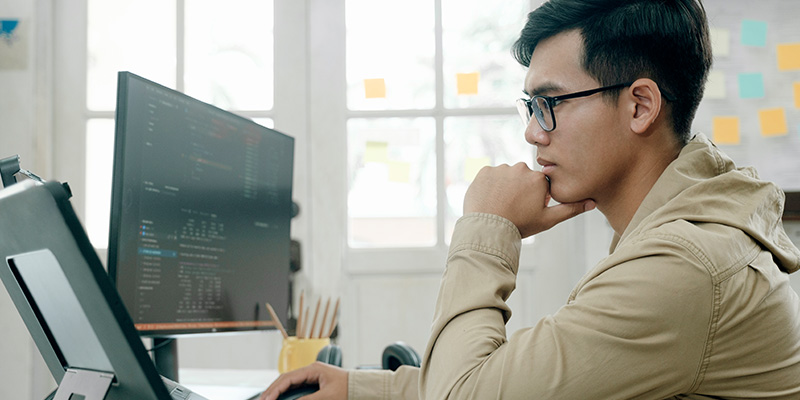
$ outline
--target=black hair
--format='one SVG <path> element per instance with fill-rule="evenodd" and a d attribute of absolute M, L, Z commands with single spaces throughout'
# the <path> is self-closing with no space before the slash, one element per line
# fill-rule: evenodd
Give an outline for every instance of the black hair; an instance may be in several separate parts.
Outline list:
<path fill-rule="evenodd" d="M 690 138 L 691 124 L 702 97 L 708 72 L 712 63 L 712 57 L 707 18 L 701 0 L 550 0 L 528 15 L 528 20 L 512 50 L 515 59 L 524 66 L 528 66 L 538 42 L 564 32 L 578 29 L 584 41 L 583 68 L 604 86 L 633 81 L 640 78 L 650 78 L 658 84 L 661 91 L 669 94 L 676 99 L 670 102 L 672 124 L 680 144 L 684 145 Z M 606 95 L 618 95 L 619 90 Z"/>

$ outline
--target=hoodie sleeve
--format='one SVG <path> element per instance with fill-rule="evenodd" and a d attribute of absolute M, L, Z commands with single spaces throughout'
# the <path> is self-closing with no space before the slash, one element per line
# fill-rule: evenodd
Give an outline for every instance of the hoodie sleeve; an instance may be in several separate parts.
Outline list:
<path fill-rule="evenodd" d="M 419 368 L 407 366 L 402 366 L 395 371 L 383 370 L 354 370 L 349 372 L 348 377 L 348 400 L 415 400 L 419 399 L 418 388 Z"/>
<path fill-rule="evenodd" d="M 553 315 L 542 319 L 534 327 L 520 330 L 508 339 L 504 327 L 511 314 L 506 302 L 515 285 L 521 237 L 512 223 L 499 217 L 485 214 L 468 214 L 457 223 L 437 302 L 432 332 L 423 360 L 420 379 L 420 393 L 427 399 L 557 398 L 664 398 L 691 390 L 701 375 L 710 329 L 712 296 L 708 278 L 680 245 L 668 240 L 641 244 L 646 248 L 659 249 L 656 253 L 622 260 L 580 288 L 576 298 Z"/>

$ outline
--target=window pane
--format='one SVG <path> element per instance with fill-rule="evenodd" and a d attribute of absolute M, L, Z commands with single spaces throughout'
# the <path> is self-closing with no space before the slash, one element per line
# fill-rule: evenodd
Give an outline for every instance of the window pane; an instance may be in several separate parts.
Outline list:
<path fill-rule="evenodd" d="M 113 167 L 114 137 L 115 124 L 113 119 L 91 119 L 87 121 L 86 152 L 86 193 L 84 197 L 86 201 L 86 227 L 87 233 L 94 247 L 99 248 L 106 248 L 108 244 L 108 235 L 110 211 L 111 189 Z"/>
<path fill-rule="evenodd" d="M 446 118 L 444 122 L 445 162 L 445 187 L 447 202 L 445 220 L 445 241 L 449 243 L 456 220 L 463 215 L 463 200 L 467 189 L 477 173 L 483 166 L 505 164 L 512 165 L 523 161 L 532 169 L 535 165 L 533 157 L 536 148 L 524 141 L 524 127 L 516 114 L 509 116 L 457 117 Z"/>
<path fill-rule="evenodd" d="M 253 121 L 258 124 L 271 129 L 274 129 L 274 120 L 270 118 L 252 118 Z"/>
<path fill-rule="evenodd" d="M 87 106 L 90 110 L 111 111 L 116 107 L 117 72 L 126 70 L 169 87 L 175 87 L 176 64 L 176 8 L 175 1 L 161 0 L 88 0 L 88 15 Z"/>
<path fill-rule="evenodd" d="M 378 118 L 374 119 L 351 119 L 348 123 L 348 171 L 349 181 L 348 210 L 348 235 L 350 247 L 387 247 L 432 246 L 436 244 L 436 180 L 435 123 L 434 118 Z"/>
<path fill-rule="evenodd" d="M 185 89 L 187 94 L 225 109 L 244 110 L 267 110 L 273 107 L 274 82 L 273 77 L 273 0 L 228 0 L 222 6 L 219 1 L 203 0 L 186 1 L 185 24 Z"/>
<path fill-rule="evenodd" d="M 429 109 L 435 106 L 435 57 L 434 0 L 379 1 L 373 0 L 346 0 L 347 91 L 348 107 L 352 110 L 412 109 Z"/>
<path fill-rule="evenodd" d="M 512 45 L 524 25 L 530 5 L 530 0 L 483 1 L 479 0 L 442 0 L 443 14 L 443 49 L 444 105 L 449 108 L 482 107 L 513 107 L 515 99 L 521 97 L 525 69 L 514 60 L 510 51 Z M 477 87 L 473 86 L 476 79 Z"/>

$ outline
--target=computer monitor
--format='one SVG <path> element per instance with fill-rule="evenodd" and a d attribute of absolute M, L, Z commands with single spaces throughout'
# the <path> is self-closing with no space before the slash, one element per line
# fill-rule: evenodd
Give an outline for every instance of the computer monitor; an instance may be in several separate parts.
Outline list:
<path fill-rule="evenodd" d="M 161 338 L 187 334 L 248 331 L 274 328 L 275 324 L 264 305 L 269 302 L 281 317 L 286 316 L 289 302 L 290 240 L 294 138 L 128 72 L 119 72 L 108 259 L 108 271 L 132 317 L 135 327 L 142 336 Z M 158 367 L 161 374 L 176 380 L 176 365 Z"/>
<path fill-rule="evenodd" d="M 117 399 L 170 399 L 167 389 L 150 360 L 128 314 L 87 237 L 68 200 L 69 195 L 63 186 L 54 181 L 39 185 L 29 180 L 0 191 L 0 278 L 59 387 L 56 398 Z"/>

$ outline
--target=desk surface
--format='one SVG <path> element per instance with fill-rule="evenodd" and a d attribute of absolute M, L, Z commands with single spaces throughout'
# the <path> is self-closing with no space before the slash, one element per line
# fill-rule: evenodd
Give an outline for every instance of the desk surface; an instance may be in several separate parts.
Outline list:
<path fill-rule="evenodd" d="M 180 383 L 197 393 L 211 400 L 248 400 L 264 391 L 279 375 L 278 370 L 262 370 L 198 369 L 187 368 L 179 370 Z"/>

